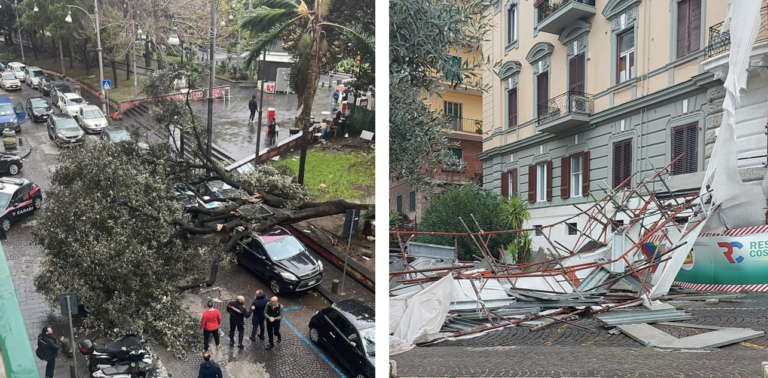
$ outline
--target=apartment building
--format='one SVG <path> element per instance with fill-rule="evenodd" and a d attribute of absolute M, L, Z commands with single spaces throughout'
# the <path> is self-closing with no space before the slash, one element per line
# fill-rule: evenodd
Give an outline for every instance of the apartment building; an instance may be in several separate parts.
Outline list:
<path fill-rule="evenodd" d="M 465 168 L 462 172 L 454 167 L 445 167 L 433 172 L 426 172 L 436 186 L 428 190 L 420 190 L 404 182 L 390 182 L 390 211 L 406 215 L 417 223 L 435 195 L 441 191 L 441 186 L 447 184 L 465 184 L 471 182 L 482 183 L 483 164 L 478 157 L 483 148 L 482 93 L 470 79 L 463 78 L 450 71 L 444 73 L 441 81 L 443 87 L 440 95 L 425 95 L 422 99 L 427 106 L 438 113 L 447 115 L 449 119 L 444 128 L 445 136 L 453 146 L 451 150 L 456 157 L 464 163 Z M 481 60 L 479 52 L 454 52 L 452 56 L 454 66 L 460 66 L 469 60 L 471 66 Z M 477 81 L 481 80 L 481 74 L 477 72 Z"/>
<path fill-rule="evenodd" d="M 492 89 L 483 96 L 483 151 L 480 155 L 484 169 L 484 186 L 505 195 L 521 195 L 528 199 L 534 226 L 552 224 L 575 214 L 610 188 L 634 186 L 683 153 L 683 158 L 673 165 L 670 183 L 678 183 L 674 190 L 697 190 L 701 183 L 722 116 L 723 91 L 730 41 L 728 31 L 722 29 L 728 2 L 724 0 L 493 0 L 486 13 L 497 25 L 491 39 L 484 44 L 483 53 L 502 63 L 499 70 L 485 73 L 482 80 Z M 768 97 L 768 69 L 754 68 L 737 117 L 741 174 L 745 180 L 758 180 L 763 178 L 766 150 L 766 101 Z M 576 218 L 549 230 L 551 236 L 567 245 L 575 240 L 586 219 Z M 756 66 L 766 66 L 763 56 L 768 50 L 764 7 L 763 22 L 753 54 Z M 534 236 L 534 245 L 543 245 L 543 241 Z"/>

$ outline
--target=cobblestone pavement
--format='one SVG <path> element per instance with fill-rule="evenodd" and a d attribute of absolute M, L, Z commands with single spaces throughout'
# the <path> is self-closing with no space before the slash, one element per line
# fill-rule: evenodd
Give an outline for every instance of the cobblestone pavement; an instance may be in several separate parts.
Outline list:
<path fill-rule="evenodd" d="M 623 334 L 612 335 L 594 319 L 583 318 L 572 322 L 589 330 L 566 324 L 555 324 L 535 332 L 523 327 L 513 327 L 489 332 L 477 337 L 437 343 L 427 347 L 420 347 L 392 357 L 398 364 L 398 372 L 401 377 L 422 376 L 430 377 L 445 376 L 457 377 L 516 376 L 565 377 L 761 377 L 760 367 L 761 361 L 768 361 L 768 335 L 711 351 L 688 352 L 684 351 L 663 351 L 645 347 Z M 716 305 L 680 300 L 666 302 L 694 315 L 695 319 L 685 322 L 724 327 L 743 327 L 768 332 L 768 320 L 765 315 L 768 310 L 768 294 L 750 294 L 737 300 L 723 301 Z M 684 337 L 709 331 L 673 326 L 656 326 L 676 337 Z"/>
<path fill-rule="evenodd" d="M 283 342 L 273 350 L 265 351 L 261 342 L 252 343 L 246 337 L 244 350 L 231 349 L 226 341 L 214 357 L 226 371 L 228 377 L 270 377 L 277 378 L 300 377 L 338 377 L 346 374 L 335 360 L 309 342 L 307 325 L 311 315 L 330 304 L 321 296 L 314 290 L 305 293 L 280 297 L 284 307 L 291 309 L 285 315 L 286 320 L 281 327 Z M 8 234 L 8 241 L 1 243 L 7 259 L 33 350 L 36 348 L 36 337 L 44 325 L 52 325 L 57 336 L 62 334 L 68 337 L 67 319 L 61 316 L 57 308 L 48 307 L 42 296 L 35 291 L 33 280 L 42 256 L 42 249 L 33 243 L 33 234 L 36 224 L 36 217 L 32 216 L 12 227 Z M 59 150 L 49 142 L 43 123 L 33 124 L 29 121 L 22 125 L 22 135 L 32 147 L 32 153 L 26 158 L 24 167 L 18 176 L 30 179 L 42 187 L 44 195 L 50 188 L 49 175 L 56 167 Z M 268 286 L 237 265 L 220 272 L 217 284 L 224 291 L 234 295 L 242 294 L 250 299 L 257 288 L 263 289 L 271 296 Z M 183 378 L 196 376 L 198 367 L 201 361 L 202 335 L 199 346 L 192 347 L 188 360 L 177 360 L 157 344 L 155 348 L 160 359 L 173 376 Z M 74 361 L 61 353 L 57 361 L 56 378 L 69 377 L 69 367 Z M 22 91 L 8 94 L 14 102 L 33 96 L 37 93 L 25 87 Z M 228 332 L 228 316 L 224 313 L 222 331 Z M 199 293 L 199 307 L 206 298 L 207 293 Z M 39 371 L 43 376 L 44 364 L 38 360 Z M 77 328 L 76 318 L 76 340 L 84 336 Z M 80 363 L 81 377 L 85 376 L 85 365 Z M 250 333 L 251 325 L 248 320 L 245 333 Z M 217 305 L 223 311 L 226 303 L 222 302 Z M 82 356 L 78 355 L 78 362 L 82 362 Z M 89 136 L 89 142 L 97 137 Z"/>

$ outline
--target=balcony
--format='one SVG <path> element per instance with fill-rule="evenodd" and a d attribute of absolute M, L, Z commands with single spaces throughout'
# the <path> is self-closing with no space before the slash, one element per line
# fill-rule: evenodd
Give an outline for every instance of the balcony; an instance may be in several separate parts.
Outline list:
<path fill-rule="evenodd" d="M 538 104 L 537 132 L 558 133 L 580 126 L 588 124 L 591 115 L 593 111 L 593 96 L 582 92 L 570 91 Z"/>
<path fill-rule="evenodd" d="M 457 132 L 468 133 L 478 135 L 482 135 L 482 121 L 473 119 L 461 118 L 454 118 L 446 125 L 445 130 L 449 132 Z"/>
<path fill-rule="evenodd" d="M 559 35 L 565 27 L 575 21 L 593 16 L 596 14 L 595 0 L 538 0 L 535 4 L 538 22 L 537 27 L 538 31 Z"/>
<path fill-rule="evenodd" d="M 730 50 L 730 30 L 721 31 L 723 22 L 714 25 L 709 28 L 709 40 L 707 48 L 707 59 L 724 53 Z"/>

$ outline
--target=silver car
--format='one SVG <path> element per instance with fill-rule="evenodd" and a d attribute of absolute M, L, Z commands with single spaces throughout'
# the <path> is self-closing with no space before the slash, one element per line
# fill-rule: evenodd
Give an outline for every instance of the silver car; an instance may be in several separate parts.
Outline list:
<path fill-rule="evenodd" d="M 21 83 L 13 72 L 3 72 L 0 76 L 0 85 L 5 91 L 14 90 L 21 90 Z"/>
<path fill-rule="evenodd" d="M 87 105 L 79 108 L 78 112 L 75 117 L 77 121 L 86 133 L 101 133 L 108 125 L 108 121 L 97 105 Z"/>
<path fill-rule="evenodd" d="M 32 66 L 28 66 L 25 68 L 26 84 L 34 89 L 38 88 L 40 84 L 40 80 L 45 74 L 40 67 Z"/>

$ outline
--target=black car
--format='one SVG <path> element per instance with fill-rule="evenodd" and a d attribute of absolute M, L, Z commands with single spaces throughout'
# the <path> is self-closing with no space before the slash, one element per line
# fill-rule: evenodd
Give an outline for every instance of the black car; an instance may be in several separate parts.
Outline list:
<path fill-rule="evenodd" d="M 57 105 L 58 100 L 60 96 L 66 93 L 75 93 L 73 89 L 69 85 L 65 83 L 53 83 L 50 90 L 49 94 L 52 100 L 52 105 Z"/>
<path fill-rule="evenodd" d="M 11 154 L 0 152 L 0 172 L 8 173 L 11 175 L 16 175 L 22 169 L 23 165 L 23 160 L 21 157 Z"/>
<path fill-rule="evenodd" d="M 331 306 L 316 313 L 309 322 L 309 338 L 315 343 L 321 345 L 331 352 L 352 374 L 356 378 L 371 378 L 375 376 L 375 311 L 370 307 L 355 299 L 337 301 Z"/>
<path fill-rule="evenodd" d="M 48 102 L 44 97 L 39 96 L 30 98 L 26 102 L 26 109 L 27 115 L 31 118 L 33 122 L 46 121 L 49 117 L 50 113 L 52 112 L 52 108 Z"/>
<path fill-rule="evenodd" d="M 0 216 L 0 226 L 6 231 L 10 230 L 11 225 L 32 214 L 41 208 L 43 199 L 41 188 L 37 185 L 26 179 L 20 178 L 16 179 L 10 178 L 0 178 L 0 208 L 2 212 L 2 216 Z"/>
<path fill-rule="evenodd" d="M 236 255 L 237 263 L 251 270 L 258 276 L 267 281 L 271 290 L 275 294 L 304 291 L 318 285 L 323 280 L 323 264 L 308 253 L 303 244 L 282 227 L 275 227 L 260 235 L 253 235 L 252 239 L 242 242 Z"/>
<path fill-rule="evenodd" d="M 40 84 L 38 89 L 44 97 L 45 96 L 50 96 L 53 85 L 56 81 L 55 77 L 48 75 L 46 75 L 40 78 Z"/>
<path fill-rule="evenodd" d="M 70 146 L 83 144 L 85 141 L 85 133 L 80 127 L 74 118 L 67 114 L 51 114 L 47 123 L 47 129 L 49 137 L 52 140 L 59 146 Z"/>

